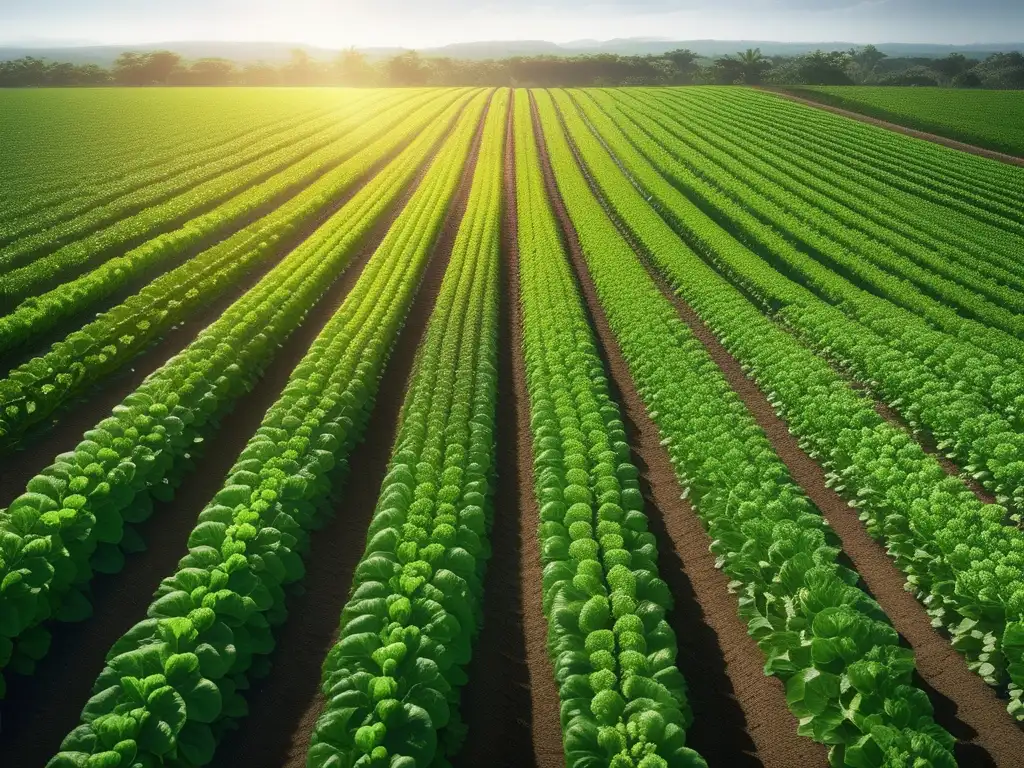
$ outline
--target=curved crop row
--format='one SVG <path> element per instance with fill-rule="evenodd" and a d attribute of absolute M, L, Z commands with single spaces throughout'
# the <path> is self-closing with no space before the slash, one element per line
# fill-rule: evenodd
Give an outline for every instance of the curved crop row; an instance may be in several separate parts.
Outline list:
<path fill-rule="evenodd" d="M 569 768 L 594 765 L 688 768 L 706 765 L 701 757 L 684 743 L 691 718 L 685 682 L 676 665 L 676 637 L 664 617 L 672 602 L 666 583 L 658 578 L 656 542 L 643 510 L 643 500 L 619 410 L 609 395 L 609 385 L 548 203 L 535 142 L 527 93 L 520 91 L 515 103 L 515 150 L 522 321 L 532 429 L 536 493 L 541 512 L 539 531 L 542 546 L 544 603 L 548 624 L 548 645 L 559 686 L 566 757 Z"/>
<path fill-rule="evenodd" d="M 286 189 L 296 187 L 299 180 L 308 184 L 310 177 L 345 160 L 367 143 L 359 129 L 365 123 L 366 113 L 355 107 L 345 120 L 324 120 L 320 130 L 303 139 L 298 138 L 256 155 L 251 162 L 169 197 L 162 195 L 136 214 L 108 210 L 109 206 L 92 209 L 79 220 L 47 230 L 36 237 L 17 242 L 0 252 L 0 269 L 8 272 L 0 296 L 0 307 L 10 307 L 82 274 L 136 243 L 152 248 L 157 244 L 166 258 L 171 243 L 175 250 L 232 230 L 235 224 Z M 369 111 L 369 115 L 403 114 L 404 93 Z M 108 225 L 92 225 L 109 216 Z M 152 243 L 154 237 L 164 242 Z"/>
<path fill-rule="evenodd" d="M 176 573 L 164 579 L 146 616 L 113 645 L 79 725 L 65 740 L 50 768 L 77 766 L 102 759 L 111 767 L 144 764 L 207 765 L 212 759 L 219 735 L 247 713 L 243 692 L 250 672 L 267 664 L 274 645 L 272 629 L 285 621 L 287 614 L 285 586 L 301 579 L 308 540 L 329 510 L 334 483 L 365 428 L 389 351 L 412 301 L 453 193 L 483 105 L 483 95 L 477 98 L 340 308 L 321 332 L 231 470 L 224 486 L 200 514 Z"/>
<path fill-rule="evenodd" d="M 497 385 L 498 251 L 502 182 L 502 147 L 509 91 L 503 89 L 493 100 L 485 122 L 472 186 L 439 295 L 413 370 L 388 471 L 368 530 L 366 549 L 354 575 L 351 596 L 341 615 L 339 639 L 324 661 L 321 688 L 327 703 L 316 724 L 307 760 L 309 768 L 343 766 L 427 768 L 458 751 L 464 732 L 457 710 L 459 691 L 480 625 L 484 570 L 490 553 Z"/>
<path fill-rule="evenodd" d="M 816 297 L 811 291 L 785 277 L 735 239 L 659 175 L 659 171 L 678 177 L 672 161 L 657 143 L 631 132 L 631 137 L 651 161 L 646 163 L 615 122 L 591 110 L 589 114 L 642 189 L 656 200 L 663 213 L 703 255 L 745 291 L 756 297 L 777 319 L 872 387 L 914 425 L 923 425 L 988 488 L 1020 505 L 1024 503 L 1024 438 L 1017 430 L 1019 408 L 1024 401 L 1024 376 L 1016 366 L 1005 366 L 998 357 L 980 352 L 967 343 L 936 331 L 922 321 L 858 289 L 792 247 L 769 227 L 757 233 L 767 247 L 805 275 L 820 291 L 837 302 L 838 308 Z M 587 142 L 586 157 L 603 150 L 570 106 L 565 117 L 578 142 Z M 740 220 L 747 215 L 734 209 L 731 214 Z"/>
<path fill-rule="evenodd" d="M 358 183 L 385 158 L 422 131 L 447 122 L 441 115 L 460 96 L 457 90 L 443 94 L 409 114 L 385 115 L 364 125 L 369 145 L 271 214 L 148 284 L 139 292 L 52 346 L 48 352 L 23 364 L 0 381 L 0 444 L 12 441 L 28 427 L 46 417 L 76 393 L 114 371 L 163 332 L 230 289 L 252 269 L 280 253 L 297 230 L 310 224 L 339 197 Z M 120 283 L 124 274 L 115 263 L 94 278 L 106 291 Z M 88 280 L 63 286 L 73 305 L 78 292 L 97 284 Z"/>
<path fill-rule="evenodd" d="M 793 88 L 795 92 L 808 98 L 970 143 L 1013 154 L 1024 156 L 1024 107 L 1017 92 L 923 87 L 912 88 L 869 86 L 818 87 Z"/>
<path fill-rule="evenodd" d="M 789 168 L 799 181 L 790 182 L 753 152 L 741 148 L 737 129 L 724 126 L 706 140 L 683 126 L 673 113 L 651 100 L 638 100 L 619 94 L 615 106 L 681 161 L 730 199 L 797 243 L 801 243 L 870 290 L 922 316 L 944 330 L 968 338 L 979 335 L 993 337 L 989 344 L 1017 345 L 1016 358 L 1024 357 L 1024 349 L 1011 334 L 1023 329 L 1014 312 L 1024 311 L 1024 299 L 1014 290 L 1024 284 L 1007 272 L 1008 286 L 916 242 L 894 229 L 891 217 L 884 224 L 850 210 L 846 204 L 814 190 L 806 175 Z M 884 198 L 875 196 L 875 216 L 887 217 Z M 680 138 L 698 151 L 687 152 L 672 148 Z M 719 151 L 712 142 L 728 143 L 732 152 Z M 979 321 L 965 322 L 956 309 Z M 608 94 L 600 93 L 594 97 L 607 103 Z M 829 171 L 818 171 L 827 180 Z M 743 157 L 739 163 L 732 154 Z"/>
<path fill-rule="evenodd" d="M 973 256 L 985 263 L 993 260 L 1018 274 L 1024 274 L 1024 269 L 1013 261 L 1019 250 L 1019 236 L 1001 229 L 996 223 L 980 220 L 961 210 L 953 208 L 918 187 L 904 183 L 899 161 L 908 151 L 907 139 L 883 132 L 875 138 L 884 138 L 891 146 L 885 159 L 867 162 L 853 150 L 831 140 L 822 141 L 820 134 L 809 128 L 809 121 L 818 120 L 820 111 L 805 107 L 799 111 L 799 120 L 788 109 L 785 101 L 762 94 L 746 93 L 735 95 L 716 89 L 710 94 L 704 91 L 692 94 L 682 89 L 673 89 L 658 96 L 681 113 L 691 109 L 705 117 L 709 108 L 715 125 L 723 120 L 742 129 L 752 142 L 767 142 L 765 156 L 795 158 L 813 174 L 820 168 L 832 170 L 836 189 L 859 200 L 867 191 L 883 195 L 890 201 L 886 208 L 896 220 L 909 218 L 912 224 L 924 228 L 941 242 L 956 243 L 951 253 L 966 247 Z M 835 117 L 827 129 L 832 137 L 849 128 L 848 122 Z M 985 163 L 1005 171 L 1015 170 L 995 163 Z M 1000 187 L 1005 190 L 1013 186 L 1004 181 Z M 910 142 L 911 150 L 923 142 Z"/>
<path fill-rule="evenodd" d="M 869 533 L 883 542 L 935 623 L 949 632 L 954 647 L 966 656 L 969 666 L 992 685 L 1010 690 L 1009 711 L 1020 720 L 1024 715 L 1024 532 L 1004 524 L 1006 508 L 981 503 L 961 481 L 951 477 L 905 432 L 884 421 L 865 398 L 840 377 L 825 360 L 765 316 L 736 288 L 688 248 L 631 186 L 624 185 L 629 192 L 608 200 L 655 265 L 756 381 L 808 453 L 823 464 L 835 489 L 859 511 Z M 585 157 L 596 178 L 616 176 L 618 169 L 602 170 L 596 163 L 599 156 L 593 152 Z"/>
<path fill-rule="evenodd" d="M 448 121 L 441 120 L 404 151 L 401 156 L 188 346 L 149 378 L 104 420 L 71 452 L 64 454 L 30 481 L 26 490 L 0 516 L 0 668 L 14 657 L 20 671 L 31 672 L 31 661 L 46 653 L 48 633 L 41 624 L 51 617 L 69 622 L 86 617 L 91 609 L 85 593 L 94 570 L 117 572 L 123 560 L 125 525 L 143 520 L 152 512 L 152 498 L 169 498 L 180 479 L 180 467 L 196 449 L 196 440 L 211 432 L 237 396 L 256 380 L 283 340 L 298 326 L 309 309 L 344 268 L 366 232 L 400 195 L 446 130 Z"/>
<path fill-rule="evenodd" d="M 799 732 L 831 747 L 831 764 L 839 766 L 878 766 L 923 760 L 932 765 L 953 767 L 952 737 L 934 723 L 928 695 L 912 685 L 913 653 L 899 645 L 899 638 L 876 603 L 856 586 L 857 575 L 839 564 L 835 536 L 790 475 L 764 435 L 700 343 L 682 323 L 594 197 L 561 128 L 553 101 L 539 93 L 540 114 L 558 188 L 577 232 L 590 274 L 639 392 L 662 435 L 678 477 L 705 526 L 725 571 L 735 580 L 741 614 L 767 656 L 766 671 L 786 684 L 787 704 L 800 721 Z M 610 172 L 619 173 L 613 161 L 606 156 Z M 626 183 L 641 207 L 644 200 Z"/>
<path fill-rule="evenodd" d="M 131 214 L 214 177 L 235 169 L 284 144 L 302 140 L 330 125 L 346 114 L 354 104 L 346 103 L 338 110 L 318 110 L 313 114 L 303 114 L 268 123 L 214 146 L 191 152 L 185 146 L 181 155 L 172 161 L 140 174 L 134 174 L 95 189 L 89 194 L 54 204 L 52 200 L 41 201 L 20 217 L 0 217 L 0 260 L 6 261 L 9 245 L 49 228 L 43 248 L 51 250 L 73 238 L 63 235 L 58 243 L 51 233 L 56 226 L 81 233 L 83 223 L 89 232 L 114 219 Z M 91 212 L 100 208 L 108 215 L 94 216 Z M 27 259 L 17 258 L 17 264 L 24 264 Z"/>
<path fill-rule="evenodd" d="M 3 114 L 9 126 L 15 121 L 27 130 L 5 132 L 5 152 L 0 158 L 0 220 L 20 216 L 44 204 L 60 203 L 152 168 L 174 163 L 184 153 L 210 149 L 271 122 L 303 113 L 312 118 L 320 110 L 351 97 L 351 90 L 337 99 L 325 98 L 326 92 L 295 91 L 267 100 L 267 92 L 255 89 L 227 91 L 184 89 L 160 92 L 122 89 L 71 89 L 40 91 L 8 89 L 3 96 Z"/>

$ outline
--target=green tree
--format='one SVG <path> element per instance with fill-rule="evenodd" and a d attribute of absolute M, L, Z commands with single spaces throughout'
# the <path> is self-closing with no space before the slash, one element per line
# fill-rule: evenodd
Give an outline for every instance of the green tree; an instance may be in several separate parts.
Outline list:
<path fill-rule="evenodd" d="M 760 47 L 737 53 L 735 57 L 728 56 L 715 60 L 715 80 L 720 83 L 741 84 L 758 84 L 762 82 L 765 74 L 773 67 L 772 62 L 763 56 Z"/>
<path fill-rule="evenodd" d="M 373 84 L 376 74 L 373 68 L 369 63 L 366 54 L 351 47 L 339 53 L 332 66 L 337 80 L 341 85 L 354 86 L 364 86 Z"/>
<path fill-rule="evenodd" d="M 396 86 L 423 86 L 426 82 L 430 72 L 419 55 L 416 51 L 406 51 L 387 60 L 385 67 L 386 78 L 389 85 Z"/>

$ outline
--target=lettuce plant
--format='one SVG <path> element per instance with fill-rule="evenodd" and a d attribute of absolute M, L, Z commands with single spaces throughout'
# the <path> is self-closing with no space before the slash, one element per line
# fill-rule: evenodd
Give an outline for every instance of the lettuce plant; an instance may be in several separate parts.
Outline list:
<path fill-rule="evenodd" d="M 0 514 L 0 665 L 5 666 L 24 633 L 30 632 L 13 658 L 20 672 L 31 672 L 33 662 L 46 652 L 42 640 L 48 636 L 40 624 L 49 618 L 68 621 L 82 620 L 91 610 L 85 594 L 94 569 L 112 573 L 120 569 L 124 551 L 139 549 L 142 541 L 125 525 L 142 521 L 152 512 L 152 499 L 168 500 L 205 435 L 211 433 L 238 395 L 253 385 L 275 352 L 348 262 L 363 236 L 416 173 L 428 151 L 444 133 L 447 121 L 439 121 L 382 173 L 369 183 L 338 213 L 178 355 L 153 374 L 70 452 L 62 455 L 28 483 L 28 489 Z M 459 106 L 453 104 L 448 114 L 453 117 Z"/>
<path fill-rule="evenodd" d="M 560 195 L 565 202 L 602 305 L 643 400 L 661 434 L 678 477 L 707 530 L 723 570 L 732 577 L 741 615 L 766 656 L 765 672 L 784 681 L 788 706 L 799 721 L 799 733 L 829 746 L 832 765 L 856 767 L 904 764 L 909 758 L 953 767 L 952 736 L 935 724 L 927 694 L 913 686 L 913 653 L 899 645 L 898 636 L 875 601 L 856 587 L 857 575 L 838 563 L 837 539 L 808 498 L 792 480 L 765 436 L 701 344 L 679 318 L 593 194 L 563 130 L 556 107 L 547 93 L 538 93 L 539 112 Z M 640 228 L 657 216 L 632 186 L 625 182 L 617 165 L 578 117 L 566 109 L 562 114 L 574 140 L 579 141 L 592 179 L 623 205 L 629 204 L 629 226 Z"/>
<path fill-rule="evenodd" d="M 232 469 L 226 483 L 200 515 L 177 571 L 163 580 L 145 618 L 114 644 L 82 715 L 82 724 L 69 734 L 49 766 L 167 764 L 201 766 L 211 762 L 219 736 L 247 713 L 244 692 L 251 676 L 265 672 L 274 643 L 273 629 L 287 619 L 286 587 L 302 578 L 309 537 L 328 513 L 338 475 L 365 428 L 388 353 L 411 304 L 449 200 L 454 193 L 484 97 L 480 93 L 432 165 L 430 171 L 343 304 L 311 346 Z M 430 142 L 417 148 L 427 152 Z"/>
<path fill-rule="evenodd" d="M 538 531 L 542 544 L 544 603 L 548 624 L 548 645 L 558 682 L 567 766 L 597 765 L 687 768 L 706 765 L 700 756 L 685 745 L 685 731 L 692 721 L 684 680 L 676 665 L 676 637 L 664 618 L 673 603 L 666 584 L 658 577 L 656 539 L 649 531 L 638 481 L 618 408 L 608 395 L 608 382 L 547 201 L 526 91 L 518 92 L 516 102 L 515 142 L 522 322 L 533 441 L 535 489 L 541 517 Z"/>

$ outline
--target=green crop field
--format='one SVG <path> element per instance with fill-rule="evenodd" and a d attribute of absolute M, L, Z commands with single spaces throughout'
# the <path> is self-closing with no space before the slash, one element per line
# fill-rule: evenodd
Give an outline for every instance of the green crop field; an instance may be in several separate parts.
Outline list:
<path fill-rule="evenodd" d="M 791 90 L 803 96 L 828 104 L 985 148 L 1024 157 L 1024 91 L 1003 91 L 918 87 L 852 86 L 805 86 Z"/>
<path fill-rule="evenodd" d="M 145 89 L 0 92 L 0 730 L 2 765 L 126 768 L 240 766 L 311 768 L 824 766 L 910 768 L 1019 764 L 1024 738 L 1024 169 L 944 147 L 748 88 L 690 87 L 609 89 Z M 989 100 L 969 117 L 993 136 L 1019 134 L 1010 94 L 949 93 Z M 939 115 L 934 91 L 903 89 L 908 112 Z"/>

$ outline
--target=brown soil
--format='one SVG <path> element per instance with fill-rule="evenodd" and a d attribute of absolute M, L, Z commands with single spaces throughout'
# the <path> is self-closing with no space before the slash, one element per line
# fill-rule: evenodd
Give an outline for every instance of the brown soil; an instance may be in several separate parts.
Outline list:
<path fill-rule="evenodd" d="M 92 587 L 93 617 L 83 622 L 56 626 L 51 649 L 32 677 L 9 675 L 6 699 L 0 702 L 0 753 L 12 756 L 13 765 L 41 765 L 58 750 L 62 738 L 78 724 L 80 713 L 112 644 L 142 618 L 161 579 L 174 572 L 195 523 L 196 515 L 223 484 L 239 453 L 259 426 L 267 409 L 278 399 L 291 374 L 319 333 L 345 300 L 365 266 L 418 184 L 419 177 L 368 233 L 349 265 L 310 311 L 299 328 L 285 342 L 252 390 L 241 396 L 206 443 L 205 451 L 171 503 L 156 503 L 153 516 L 138 529 L 151 548 L 128 559 L 121 573 L 94 577 Z M 365 539 L 365 525 L 355 533 L 358 540 Z M 318 677 L 319 656 L 314 684 Z"/>
<path fill-rule="evenodd" d="M 827 111 L 862 122 L 978 156 L 1024 168 L 1024 158 L 988 149 L 887 121 L 857 112 L 826 104 L 801 96 L 796 95 L 784 89 L 767 86 L 757 86 L 758 90 L 770 92 L 788 100 Z"/>
<path fill-rule="evenodd" d="M 346 482 L 330 522 L 312 537 L 302 592 L 289 600 L 289 619 L 279 631 L 270 677 L 253 682 L 247 697 L 250 713 L 221 743 L 214 765 L 227 766 L 245 765 L 251 768 L 304 768 L 315 724 L 325 704 L 319 688 L 322 662 L 337 639 L 338 619 L 349 596 L 352 574 L 361 559 L 367 531 L 387 469 L 399 425 L 400 413 L 418 349 L 423 341 L 465 209 L 478 156 L 486 111 L 481 120 L 459 187 L 402 330 L 389 355 L 363 442 L 351 452 Z"/>
<path fill-rule="evenodd" d="M 715 557 L 709 550 L 709 540 L 696 513 L 685 500 L 659 434 L 635 388 L 624 359 L 605 316 L 574 229 L 558 192 L 543 139 L 535 104 L 534 125 L 540 146 L 545 178 L 565 239 L 617 399 L 621 403 L 633 456 L 645 482 L 646 511 L 653 532 L 659 537 L 659 574 L 671 587 L 676 604 L 670 618 L 679 644 L 678 664 L 688 683 L 694 722 L 688 732 L 689 745 L 703 755 L 710 766 L 758 765 L 781 768 L 827 765 L 826 749 L 797 734 L 797 722 L 787 708 L 782 683 L 763 674 L 764 657 L 738 615 L 736 600 L 728 591 L 729 578 L 715 567 Z"/>
<path fill-rule="evenodd" d="M 827 487 L 825 471 L 800 448 L 798 442 L 755 383 L 746 377 L 739 364 L 689 306 L 651 269 L 652 275 L 663 293 L 675 306 L 681 318 L 704 345 L 729 382 L 768 437 L 774 449 L 786 465 L 795 481 L 803 488 L 841 539 L 843 551 L 863 580 L 863 586 L 878 602 L 906 643 L 914 650 L 919 676 L 917 683 L 929 696 L 935 709 L 935 720 L 957 738 L 955 753 L 960 766 L 990 765 L 1007 766 L 1018 764 L 1024 747 L 1024 734 L 1006 713 L 1004 704 L 979 676 L 969 671 L 963 659 L 931 624 L 929 618 L 911 593 L 904 589 L 905 578 L 888 557 L 882 546 L 870 537 L 857 515 L 835 491 Z"/>
<path fill-rule="evenodd" d="M 529 403 L 525 369 L 519 281 L 518 234 L 515 188 L 514 101 L 509 106 L 504 165 L 505 204 L 502 234 L 502 286 L 499 346 L 499 409 L 496 439 L 498 445 L 496 504 L 491 540 L 493 553 L 485 586 L 483 627 L 469 672 L 469 681 L 462 693 L 461 713 L 469 729 L 466 744 L 453 762 L 456 767 L 487 766 L 514 768 L 561 768 L 564 763 L 558 692 L 546 647 L 547 623 L 543 614 L 542 567 L 536 530 L 540 517 L 534 491 Z"/>

